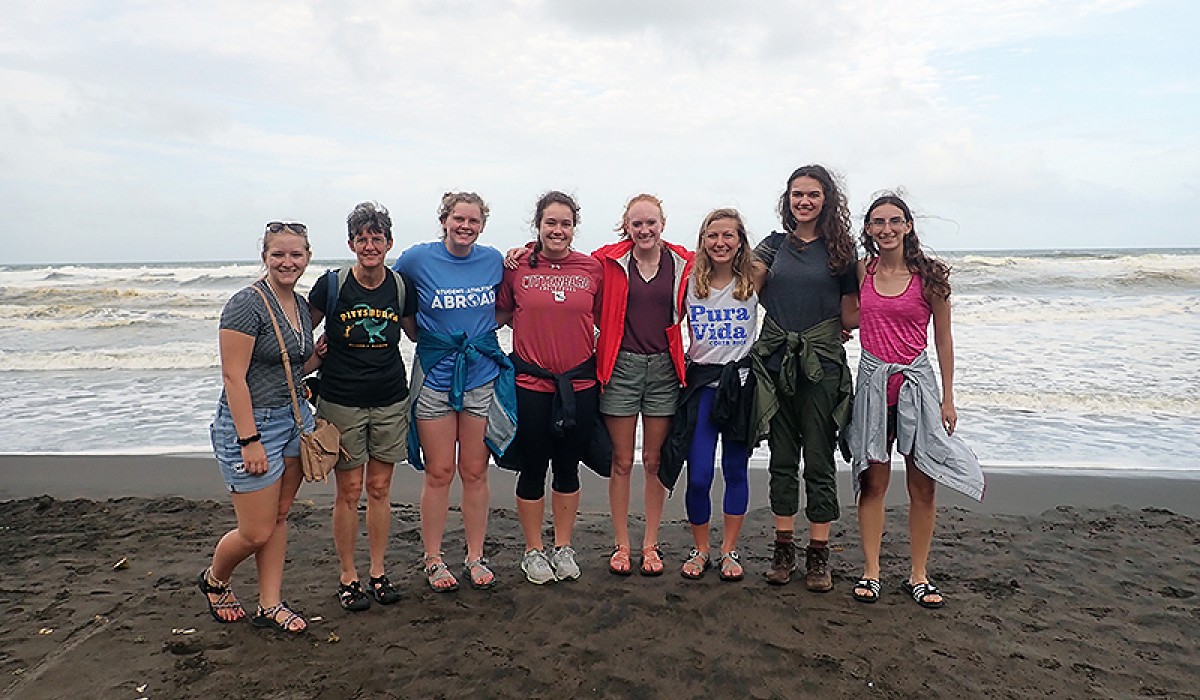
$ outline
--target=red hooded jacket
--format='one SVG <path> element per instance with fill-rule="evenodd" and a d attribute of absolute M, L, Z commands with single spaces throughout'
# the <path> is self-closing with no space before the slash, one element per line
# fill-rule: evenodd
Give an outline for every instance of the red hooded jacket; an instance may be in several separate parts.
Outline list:
<path fill-rule="evenodd" d="M 610 381 L 624 333 L 629 288 L 628 267 L 633 243 L 629 238 L 598 248 L 591 255 L 601 263 L 603 270 L 603 294 L 601 314 L 598 323 L 600 331 L 597 347 L 597 379 L 605 385 Z M 694 256 L 693 252 L 681 246 L 663 241 L 665 254 L 673 255 L 676 297 L 672 316 L 673 324 L 665 329 L 670 355 L 679 380 L 683 385 L 686 372 L 681 322 L 684 317 L 685 296 Z"/>

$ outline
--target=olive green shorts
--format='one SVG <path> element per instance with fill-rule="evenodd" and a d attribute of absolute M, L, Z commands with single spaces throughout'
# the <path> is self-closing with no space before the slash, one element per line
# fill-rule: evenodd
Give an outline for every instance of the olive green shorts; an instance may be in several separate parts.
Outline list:
<path fill-rule="evenodd" d="M 600 396 L 599 409 L 602 414 L 613 416 L 633 416 L 639 414 L 654 417 L 666 417 L 674 415 L 680 388 L 680 384 L 669 353 L 641 354 L 619 350 L 611 379 Z"/>
<path fill-rule="evenodd" d="M 395 464 L 407 460 L 407 437 L 409 426 L 409 403 L 407 399 L 387 406 L 377 407 L 351 407 L 333 403 L 322 399 L 318 402 L 316 415 L 337 426 L 341 434 L 340 443 L 345 453 L 334 467 L 338 470 L 347 470 L 361 467 L 370 458 L 387 463 Z"/>

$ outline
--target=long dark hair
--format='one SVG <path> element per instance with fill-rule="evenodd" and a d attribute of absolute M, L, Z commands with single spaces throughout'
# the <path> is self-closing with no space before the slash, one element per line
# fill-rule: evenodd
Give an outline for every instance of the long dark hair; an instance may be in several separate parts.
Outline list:
<path fill-rule="evenodd" d="M 795 232 L 798 223 L 790 208 L 790 192 L 794 181 L 801 177 L 810 177 L 821 185 L 824 196 L 824 203 L 816 221 L 816 233 L 823 240 L 828 256 L 831 273 L 839 276 L 857 261 L 855 242 L 850 233 L 851 227 L 849 209 L 845 195 L 838 185 L 837 179 L 826 167 L 816 164 L 809 164 L 796 169 L 788 178 L 778 205 L 778 209 L 783 227 L 789 234 Z"/>
<path fill-rule="evenodd" d="M 951 293 L 951 287 L 949 283 L 950 267 L 940 260 L 925 253 L 916 232 L 912 212 L 904 200 L 895 194 L 885 194 L 876 198 L 868 208 L 864 217 L 863 229 L 860 240 L 869 257 L 878 259 L 880 251 L 875 241 L 868 233 L 869 222 L 874 210 L 881 206 L 890 204 L 901 210 L 910 229 L 903 238 L 903 256 L 908 271 L 920 277 L 924 291 L 927 300 L 939 299 L 948 300 Z"/>
<path fill-rule="evenodd" d="M 562 204 L 571 210 L 574 227 L 579 225 L 579 207 L 576 201 L 570 196 L 560 191 L 553 190 L 547 192 L 540 197 L 535 206 L 535 212 L 532 222 L 535 233 L 535 241 L 529 263 L 531 268 L 537 268 L 540 255 L 543 247 L 540 236 L 540 227 L 546 208 L 552 204 Z"/>

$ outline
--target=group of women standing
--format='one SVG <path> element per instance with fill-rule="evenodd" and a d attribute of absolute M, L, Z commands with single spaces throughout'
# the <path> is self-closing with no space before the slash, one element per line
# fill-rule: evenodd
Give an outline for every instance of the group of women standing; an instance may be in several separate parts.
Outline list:
<path fill-rule="evenodd" d="M 425 577 L 434 591 L 455 591 L 460 583 L 441 551 L 452 480 L 461 479 L 466 555 L 460 576 L 476 589 L 496 583 L 483 550 L 489 508 L 488 458 L 518 471 L 515 503 L 527 547 L 520 568 L 535 585 L 580 577 L 571 535 L 579 504 L 581 462 L 608 476 L 614 542 L 607 566 L 612 574 L 662 575 L 665 567 L 657 536 L 666 497 L 687 465 L 686 506 L 695 544 L 679 573 L 694 580 L 715 566 L 722 581 L 745 577 L 737 545 L 749 498 L 748 461 L 753 446 L 766 436 L 770 447 L 769 490 L 776 531 L 767 582 L 786 585 L 798 567 L 795 527 L 803 481 L 806 499 L 805 587 L 830 591 L 829 542 L 830 525 L 839 515 L 833 455 L 839 444 L 851 447 L 866 563 L 852 596 L 869 604 L 880 596 L 879 547 L 893 440 L 906 457 L 913 563 L 904 588 L 923 607 L 944 602 L 924 570 L 933 531 L 935 481 L 981 498 L 983 479 L 973 455 L 956 437 L 947 267 L 922 253 L 909 208 L 897 197 L 879 199 L 867 210 L 861 240 L 868 258 L 858 262 L 845 198 L 830 171 L 815 164 L 793 172 L 778 205 L 783 229 L 754 248 L 738 211 L 715 209 L 702 222 L 694 251 L 665 241 L 663 203 L 648 193 L 631 198 L 617 227 L 621 240 L 586 255 L 571 247 L 581 211 L 572 196 L 552 190 L 534 206 L 535 242 L 505 256 L 477 242 L 490 212 L 475 193 L 447 193 L 438 209 L 443 237 L 405 250 L 391 272 L 383 261 L 393 242 L 387 210 L 370 202 L 357 206 L 346 222 L 355 266 L 324 274 L 305 301 L 293 289 L 311 256 L 303 223 L 272 222 L 264 235 L 265 278 L 231 298 L 221 318 L 222 396 L 212 430 L 214 449 L 233 499 L 239 527 L 223 536 L 198 583 L 217 622 L 234 622 L 247 616 L 228 584 L 235 566 L 253 554 L 259 569 L 259 606 L 251 622 L 296 633 L 307 624 L 280 596 L 288 510 L 300 483 L 298 435 L 313 424 L 305 404 L 288 399 L 285 367 L 298 379 L 320 365 L 317 413 L 343 432 L 332 530 L 340 562 L 339 603 L 351 611 L 400 599 L 384 568 L 391 476 L 395 463 L 406 459 L 425 473 L 420 505 Z M 635 564 L 628 523 L 637 423 L 641 422 L 645 528 Z M 365 484 L 370 561 L 367 586 L 361 584 L 353 557 L 358 505 Z M 710 547 L 711 492 L 719 440 L 724 488 L 722 541 L 715 556 Z M 843 344 L 861 322 L 864 351 L 856 403 Z M 924 349 L 932 315 L 940 367 L 941 394 Z M 401 332 L 417 342 L 411 381 L 397 350 Z M 546 473 L 551 474 L 552 550 L 543 541 Z M 513 353 L 501 352 L 495 330 L 512 325 Z M 310 328 L 324 318 L 325 338 L 314 345 Z M 273 329 L 282 323 L 292 332 L 278 336 Z"/>

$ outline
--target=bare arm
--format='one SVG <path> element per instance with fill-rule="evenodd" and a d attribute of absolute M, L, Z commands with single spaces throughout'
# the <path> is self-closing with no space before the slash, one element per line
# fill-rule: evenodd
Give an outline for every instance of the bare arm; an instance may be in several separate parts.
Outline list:
<path fill-rule="evenodd" d="M 247 438 L 259 432 L 254 419 L 252 402 L 246 378 L 255 342 L 255 337 L 232 329 L 222 329 L 219 333 L 219 347 L 224 388 L 231 415 L 239 438 Z M 265 449 L 259 440 L 241 448 L 242 458 L 246 471 L 252 474 L 264 474 L 268 467 Z"/>
<path fill-rule="evenodd" d="M 957 421 L 957 414 L 954 402 L 954 353 L 951 326 L 951 307 L 948 299 L 936 299 L 931 300 L 935 346 L 937 351 L 942 385 L 942 423 L 948 434 L 953 434 Z"/>
<path fill-rule="evenodd" d="M 402 329 L 409 340 L 415 342 L 417 339 L 419 332 L 415 316 L 406 316 L 400 318 L 400 324 Z"/>
<path fill-rule="evenodd" d="M 755 259 L 750 263 L 750 276 L 756 293 L 761 294 L 767 281 L 769 269 L 761 260 Z"/>
<path fill-rule="evenodd" d="M 857 295 L 843 295 L 841 303 L 841 318 L 844 332 L 860 327 L 860 297 Z M 865 261 L 859 260 L 856 265 L 858 282 L 860 290 L 866 273 L 865 265 Z"/>

